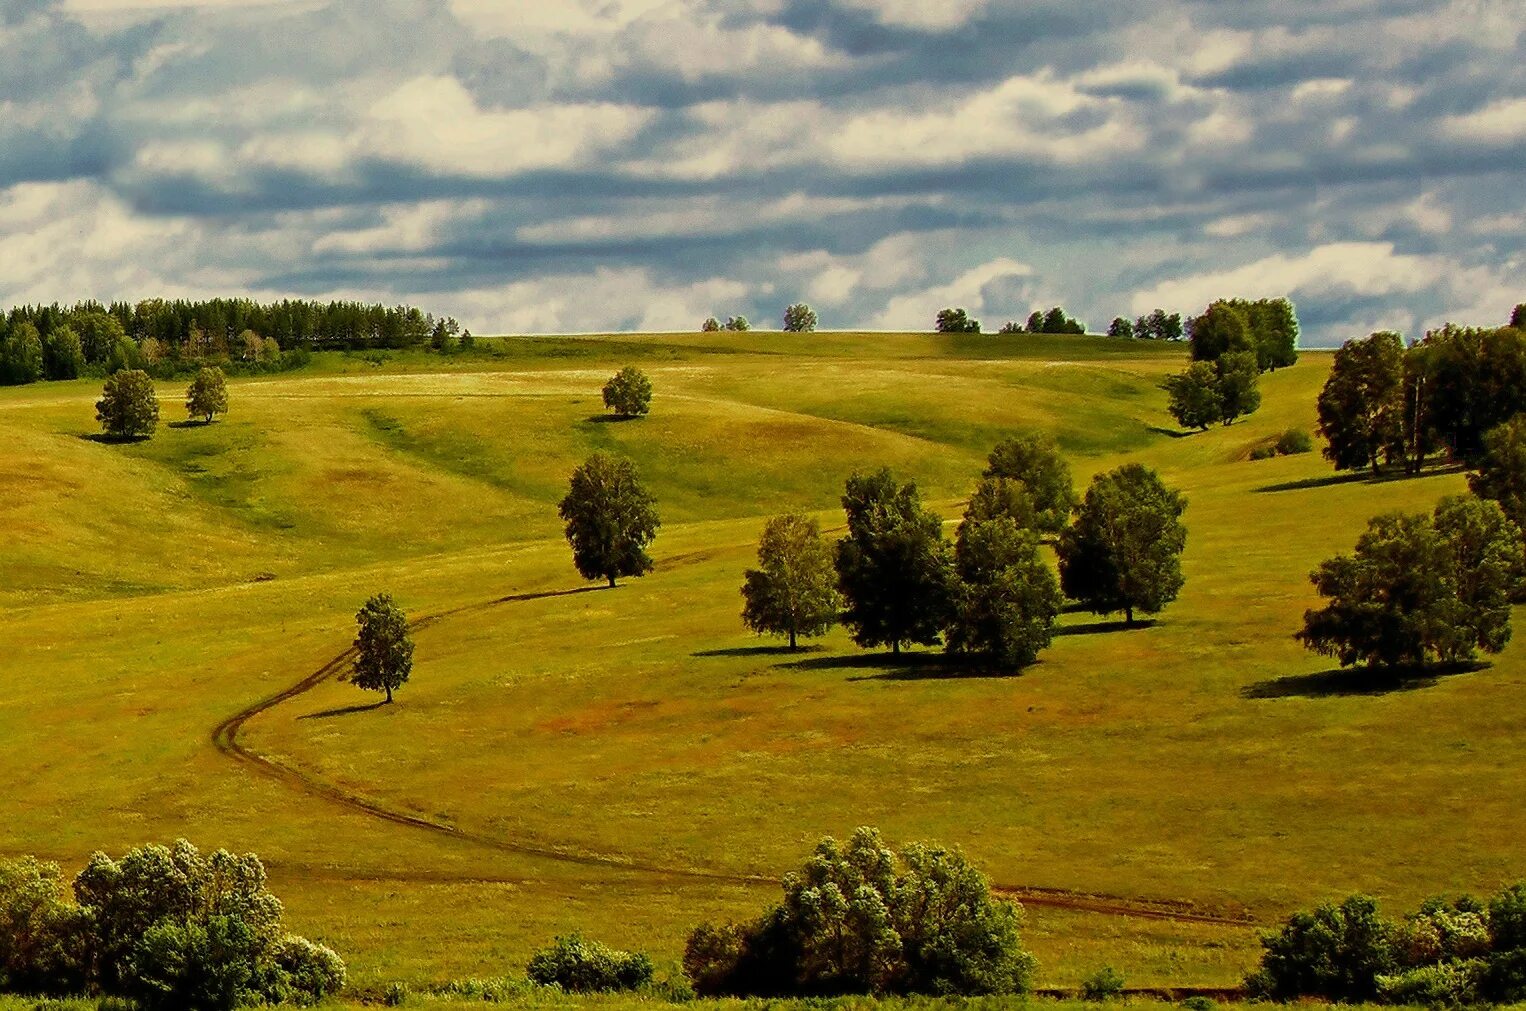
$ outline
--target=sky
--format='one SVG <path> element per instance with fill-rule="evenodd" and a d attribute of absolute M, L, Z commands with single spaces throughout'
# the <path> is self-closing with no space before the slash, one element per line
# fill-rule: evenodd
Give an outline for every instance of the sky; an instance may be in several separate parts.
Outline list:
<path fill-rule="evenodd" d="M 1059 303 L 1094 328 L 1156 308 L 1195 314 L 1215 297 L 1292 297 L 1309 345 L 1330 345 L 1383 328 L 1415 336 L 1444 321 L 1503 324 L 1526 287 L 1526 0 L 1195 0 L 284 0 L 0 0 L 0 304 L 230 295 L 367 299 L 454 315 L 478 334 L 696 329 L 706 316 L 740 315 L 775 328 L 789 302 L 811 302 L 826 329 L 929 329 L 940 307 L 964 306 L 990 329 Z"/>

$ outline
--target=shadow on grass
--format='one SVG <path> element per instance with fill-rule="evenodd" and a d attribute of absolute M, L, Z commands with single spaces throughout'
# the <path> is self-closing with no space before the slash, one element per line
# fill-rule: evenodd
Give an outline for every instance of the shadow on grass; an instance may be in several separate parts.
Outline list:
<path fill-rule="evenodd" d="M 1372 668 L 1366 667 L 1328 670 L 1316 673 L 1286 676 L 1254 683 L 1240 690 L 1243 698 L 1255 700 L 1301 697 L 1314 698 L 1353 696 L 1374 696 L 1418 690 L 1435 686 L 1444 678 L 1481 671 L 1490 667 L 1488 663 L 1467 662 L 1423 667 Z"/>
<path fill-rule="evenodd" d="M 1253 490 L 1257 493 L 1272 493 L 1316 489 L 1346 484 L 1380 484 L 1460 473 L 1466 468 L 1455 463 L 1427 468 L 1416 475 L 1402 472 L 1391 472 L 1374 475 L 1367 471 L 1338 473 L 1316 478 L 1310 478 L 1259 487 Z"/>
<path fill-rule="evenodd" d="M 641 416 L 628 416 L 615 414 L 603 413 L 590 416 L 584 421 L 591 424 L 615 424 L 638 421 L 641 420 Z"/>
<path fill-rule="evenodd" d="M 848 654 L 811 658 L 776 665 L 777 669 L 808 671 L 859 671 L 866 672 L 847 678 L 849 682 L 945 680 L 972 678 L 1009 678 L 1018 672 L 992 670 L 981 666 L 978 659 L 942 653 L 893 653 L 880 652 Z"/>
<path fill-rule="evenodd" d="M 127 445 L 145 442 L 150 440 L 151 436 L 118 436 L 101 433 L 83 433 L 78 435 L 81 440 L 104 445 Z"/>
<path fill-rule="evenodd" d="M 191 429 L 208 427 L 214 423 L 200 419 L 192 419 L 170 422 L 166 426 L 172 429 Z"/>
<path fill-rule="evenodd" d="M 1096 622 L 1083 625 L 1059 626 L 1054 629 L 1054 636 L 1059 637 L 1079 636 L 1119 632 L 1145 630 L 1158 624 L 1158 619 L 1138 619 L 1131 624 L 1123 620 Z"/>
<path fill-rule="evenodd" d="M 1187 438 L 1199 432 L 1194 431 L 1184 431 L 1176 429 L 1171 429 L 1159 426 L 1146 426 L 1147 431 L 1152 434 L 1161 435 L 1176 439 Z"/>
<path fill-rule="evenodd" d="M 805 645 L 793 650 L 787 645 L 760 645 L 756 646 L 707 650 L 694 652 L 690 656 L 698 658 L 733 657 L 745 658 L 750 657 L 799 656 L 823 651 L 825 647 L 818 645 Z"/>
<path fill-rule="evenodd" d="M 309 714 L 298 717 L 299 720 L 326 719 L 373 711 L 386 706 L 386 699 L 370 704 L 360 704 L 337 708 Z"/>

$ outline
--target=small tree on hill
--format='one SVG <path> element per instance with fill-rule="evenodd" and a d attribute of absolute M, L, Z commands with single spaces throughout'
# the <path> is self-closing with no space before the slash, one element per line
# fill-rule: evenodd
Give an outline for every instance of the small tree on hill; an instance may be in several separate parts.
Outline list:
<path fill-rule="evenodd" d="M 746 317 L 740 316 L 729 317 L 724 326 L 724 330 L 735 332 L 745 332 L 751 329 L 750 323 Z"/>
<path fill-rule="evenodd" d="M 1095 478 L 1078 511 L 1075 523 L 1062 534 L 1059 545 L 1061 586 L 1066 594 L 1098 615 L 1124 611 L 1127 626 L 1133 624 L 1136 611 L 1155 614 L 1176 598 L 1184 582 L 1179 558 L 1186 544 L 1186 530 L 1180 518 L 1187 504 L 1182 496 L 1164 485 L 1154 471 L 1139 464 L 1129 464 Z"/>
<path fill-rule="evenodd" d="M 606 407 L 622 417 L 638 417 L 648 415 L 652 394 L 652 383 L 643 371 L 628 365 L 614 375 L 603 387 L 603 400 Z"/>
<path fill-rule="evenodd" d="M 806 332 L 814 332 L 818 324 L 818 314 L 806 303 L 795 303 L 786 308 L 783 319 L 783 327 L 785 332 L 801 333 Z"/>
<path fill-rule="evenodd" d="M 1404 341 L 1399 334 L 1386 331 L 1347 341 L 1336 353 L 1328 379 L 1318 399 L 1319 428 L 1327 443 L 1324 454 L 1340 470 L 1370 468 L 1376 475 L 1387 449 L 1403 440 Z"/>
<path fill-rule="evenodd" d="M 1002 335 L 1014 335 L 1024 333 L 1024 329 L 1021 324 L 1014 321 L 1008 321 L 1000 327 L 998 333 Z"/>
<path fill-rule="evenodd" d="M 1259 373 L 1256 354 L 1249 352 L 1231 352 L 1220 357 L 1214 364 L 1222 425 L 1228 426 L 1240 417 L 1247 416 L 1257 411 L 1261 402 L 1261 394 L 1259 390 Z"/>
<path fill-rule="evenodd" d="M 202 367 L 187 390 L 186 399 L 186 408 L 190 418 L 202 418 L 204 423 L 210 424 L 216 414 L 228 412 L 228 397 L 225 377 L 221 367 Z"/>
<path fill-rule="evenodd" d="M 704 322 L 701 328 L 702 332 L 718 332 L 723 328 L 721 323 L 716 317 L 709 317 Z"/>
<path fill-rule="evenodd" d="M 967 514 L 957 536 L 953 605 L 946 638 L 951 652 L 983 656 L 998 669 L 1013 670 L 1033 663 L 1041 650 L 1049 646 L 1062 599 L 1054 574 L 1040 556 L 1038 533 L 1020 527 L 1012 517 L 1003 515 L 982 519 Z"/>
<path fill-rule="evenodd" d="M 414 648 L 405 614 L 385 592 L 370 598 L 356 614 L 357 634 L 354 644 L 355 652 L 351 681 L 360 688 L 371 691 L 384 691 L 389 705 L 393 700 L 393 692 L 408 680 L 412 669 Z"/>
<path fill-rule="evenodd" d="M 936 644 L 949 609 L 951 559 L 939 515 L 923 509 L 915 484 L 898 485 L 887 469 L 868 475 L 855 474 L 848 481 L 842 502 L 848 518 L 848 535 L 836 544 L 836 565 L 840 588 L 847 605 L 843 620 L 861 647 L 888 645 L 898 654 L 903 643 Z"/>
<path fill-rule="evenodd" d="M 796 649 L 798 636 L 822 635 L 836 623 L 842 602 L 837 589 L 832 549 L 821 536 L 817 520 L 800 514 L 787 514 L 768 521 L 758 547 L 759 568 L 747 570 L 744 576 L 742 620 L 747 627 L 761 634 L 787 635 L 791 650 Z"/>
<path fill-rule="evenodd" d="M 559 513 L 565 524 L 566 536 L 572 548 L 576 569 L 586 579 L 606 579 L 612 588 L 620 577 L 641 577 L 654 567 L 645 549 L 654 538 L 660 525 L 652 496 L 640 484 L 632 461 L 597 452 L 573 472 L 568 493 L 559 505 Z"/>
<path fill-rule="evenodd" d="M 1108 327 L 1107 336 L 1117 338 L 1135 338 L 1135 327 L 1133 322 L 1123 317 L 1115 317 Z"/>
<path fill-rule="evenodd" d="M 1195 428 L 1205 431 L 1223 418 L 1223 406 L 1217 371 L 1212 363 L 1204 361 L 1193 362 L 1185 371 L 1166 378 L 1160 386 L 1168 395 L 1168 412 L 1183 428 Z"/>
<path fill-rule="evenodd" d="M 102 398 L 96 403 L 96 416 L 106 434 L 116 438 L 132 438 L 151 436 L 156 427 L 159 417 L 159 404 L 152 381 L 146 373 L 139 370 L 126 370 L 114 373 L 105 382 Z"/>
<path fill-rule="evenodd" d="M 946 308 L 938 312 L 935 321 L 935 331 L 941 333 L 981 333 L 980 321 L 970 318 L 964 308 Z"/>
<path fill-rule="evenodd" d="M 984 474 L 988 478 L 1004 478 L 1022 483 L 1026 488 L 1036 512 L 1031 523 L 1035 528 L 1050 533 L 1057 533 L 1064 528 L 1077 501 L 1069 468 L 1053 439 L 1039 433 L 1026 433 L 1005 439 L 991 451 Z"/>

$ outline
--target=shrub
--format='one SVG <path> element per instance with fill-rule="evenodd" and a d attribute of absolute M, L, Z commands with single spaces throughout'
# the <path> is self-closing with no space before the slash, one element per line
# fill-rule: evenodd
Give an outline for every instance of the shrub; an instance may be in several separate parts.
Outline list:
<path fill-rule="evenodd" d="M 1488 911 L 1492 945 L 1495 951 L 1505 951 L 1515 949 L 1526 949 L 1526 881 L 1505 888 L 1490 901 Z"/>
<path fill-rule="evenodd" d="M 406 1005 L 409 998 L 409 990 L 405 983 L 398 981 L 394 981 L 387 986 L 383 992 L 381 1002 L 384 1006 L 395 1007 Z"/>
<path fill-rule="evenodd" d="M 718 319 L 714 317 L 709 317 L 703 323 L 700 331 L 708 333 L 718 332 L 722 329 L 722 325 Z"/>
<path fill-rule="evenodd" d="M 1202 995 L 1194 995 L 1182 1001 L 1182 1007 L 1190 1011 L 1216 1011 L 1218 1005 L 1213 999 Z"/>
<path fill-rule="evenodd" d="M 1125 984 L 1123 976 L 1110 966 L 1105 966 L 1082 982 L 1082 996 L 1085 1001 L 1101 1002 L 1117 998 L 1123 995 Z"/>
<path fill-rule="evenodd" d="M 1435 1008 L 1471 1005 L 1479 1002 L 1479 983 L 1485 968 L 1482 959 L 1433 964 L 1407 970 L 1399 974 L 1377 976 L 1377 996 L 1382 1003 L 1402 1005 L 1416 1005 Z"/>
<path fill-rule="evenodd" d="M 1526 1002 L 1526 948 L 1496 951 L 1487 960 L 1480 978 L 1480 996 L 1487 1000 L 1502 1004 L 1512 1004 Z"/>
<path fill-rule="evenodd" d="M 654 973 L 653 963 L 647 955 L 614 950 L 596 941 L 590 941 L 575 933 L 566 937 L 558 937 L 551 947 L 535 954 L 527 965 L 527 974 L 532 981 L 544 985 L 556 985 L 569 992 L 586 993 L 636 989 L 651 983 Z"/>
<path fill-rule="evenodd" d="M 1249 459 L 1255 461 L 1259 461 L 1274 458 L 1278 455 L 1275 446 L 1255 446 L 1251 451 Z"/>
<path fill-rule="evenodd" d="M 1312 996 L 1345 1002 L 1371 1001 L 1378 996 L 1378 976 L 1393 974 L 1398 967 L 1392 942 L 1393 927 L 1379 917 L 1376 902 L 1367 896 L 1353 895 L 1339 905 L 1324 905 L 1312 912 L 1295 912 L 1280 932 L 1262 937 L 1264 952 L 1259 970 L 1246 979 L 1246 986 L 1253 996 L 1284 1000 Z"/>
<path fill-rule="evenodd" d="M 728 318 L 724 326 L 724 330 L 735 332 L 745 332 L 751 329 L 750 323 L 745 316 L 737 316 Z"/>
<path fill-rule="evenodd" d="M 287 935 L 277 945 L 273 954 L 273 963 L 279 974 L 278 986 L 285 991 L 281 998 L 286 1002 L 305 1006 L 312 1005 L 340 992 L 346 984 L 347 975 L 344 963 L 332 949 L 295 935 Z"/>
<path fill-rule="evenodd" d="M 1311 434 L 1299 429 L 1288 429 L 1278 436 L 1273 447 L 1277 455 L 1297 455 L 1312 452 L 1314 446 Z"/>

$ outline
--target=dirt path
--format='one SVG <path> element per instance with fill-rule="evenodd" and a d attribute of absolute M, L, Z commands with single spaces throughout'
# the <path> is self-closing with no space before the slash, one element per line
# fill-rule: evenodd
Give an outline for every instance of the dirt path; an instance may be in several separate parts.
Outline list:
<path fill-rule="evenodd" d="M 301 793 L 386 822 L 497 851 L 584 866 L 618 870 L 670 880 L 690 880 L 743 885 L 777 885 L 777 878 L 688 867 L 677 867 L 639 861 L 617 854 L 590 853 L 479 833 L 424 816 L 401 811 L 348 792 L 305 771 L 248 748 L 238 738 L 247 722 L 307 693 L 327 681 L 342 676 L 349 668 L 357 651 L 351 646 L 293 685 L 226 718 L 211 731 L 211 743 L 221 753 L 248 768 Z M 1026 905 L 1137 918 L 1232 927 L 1255 927 L 1255 919 L 1202 909 L 1186 901 L 1152 900 L 1039 887 L 996 883 L 992 890 Z M 607 591 L 600 586 L 517 594 L 462 606 L 409 621 L 410 630 L 418 631 L 452 618 L 508 605 Z M 391 880 L 420 883 L 441 880 L 443 876 L 426 871 L 371 873 L 330 869 L 326 876 L 341 880 Z M 523 883 L 522 878 L 446 875 L 450 881 L 493 883 Z M 695 552 L 693 560 L 700 560 L 710 552 Z"/>

